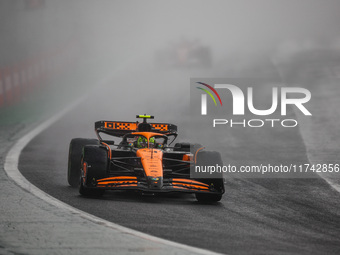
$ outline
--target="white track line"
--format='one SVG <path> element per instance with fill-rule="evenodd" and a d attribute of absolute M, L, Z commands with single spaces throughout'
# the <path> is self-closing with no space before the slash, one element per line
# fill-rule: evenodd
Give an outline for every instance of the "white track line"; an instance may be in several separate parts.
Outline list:
<path fill-rule="evenodd" d="M 333 182 L 333 181 L 326 177 L 321 174 L 318 173 L 319 176 L 324 180 L 335 190 L 340 193 L 340 185 L 336 183 Z M 313 162 L 308 151 L 308 147 L 304 136 L 302 132 L 301 126 L 299 124 L 299 132 L 303 142 L 306 149 L 306 154 L 309 162 Z M 272 61 L 272 62 L 274 66 L 278 72 L 281 79 L 283 81 L 285 80 L 280 68 L 278 66 L 278 62 L 277 64 L 273 58 Z M 294 107 L 293 110 L 298 119 L 298 115 Z"/>
<path fill-rule="evenodd" d="M 45 130 L 87 98 L 87 96 L 84 96 L 54 116 L 38 126 L 18 140 L 8 153 L 5 159 L 4 169 L 8 176 L 18 185 L 35 196 L 58 208 L 65 210 L 97 224 L 120 231 L 124 233 L 150 241 L 182 249 L 186 251 L 201 254 L 220 254 L 211 251 L 182 244 L 160 238 L 127 228 L 113 223 L 90 214 L 75 208 L 51 196 L 30 183 L 20 172 L 18 168 L 19 158 L 20 154 L 27 144 L 39 134 Z"/>
<path fill-rule="evenodd" d="M 340 193 L 340 185 L 336 183 L 335 183 L 326 177 L 325 177 L 321 175 L 318 175 L 323 179 L 334 189 L 338 192 Z"/>
<path fill-rule="evenodd" d="M 327 184 L 336 191 L 340 193 L 340 185 L 334 182 L 330 179 L 323 175 L 321 174 L 323 173 L 317 173 L 318 176 L 325 181 L 326 181 Z M 307 158 L 309 162 L 313 164 L 313 161 L 309 152 L 308 153 L 308 148 L 305 136 L 303 134 L 302 128 L 300 124 L 299 127 L 299 132 L 305 147 L 306 151 Z M 299 117 L 299 115 L 297 113 L 295 108 L 293 108 L 293 110 L 298 119 Z"/>
<path fill-rule="evenodd" d="M 327 184 L 336 191 L 340 193 L 340 185 L 334 182 L 330 179 L 322 175 L 322 173 L 317 173 L 319 177 L 325 181 L 326 181 Z M 301 129 L 298 130 L 300 130 L 300 134 L 304 143 L 306 150 L 306 154 L 309 162 L 313 162 L 308 152 L 307 148 L 308 148 L 304 138 L 301 132 Z"/>

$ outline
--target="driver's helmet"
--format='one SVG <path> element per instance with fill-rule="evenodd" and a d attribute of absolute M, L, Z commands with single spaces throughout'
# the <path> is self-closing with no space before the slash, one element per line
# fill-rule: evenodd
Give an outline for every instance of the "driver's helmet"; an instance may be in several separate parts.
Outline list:
<path fill-rule="evenodd" d="M 141 136 L 139 136 L 137 140 L 137 148 L 146 148 L 147 146 L 147 139 L 145 137 Z"/>
<path fill-rule="evenodd" d="M 150 148 L 154 148 L 156 144 L 155 142 L 155 138 L 153 137 L 152 136 L 149 140 L 149 146 Z"/>

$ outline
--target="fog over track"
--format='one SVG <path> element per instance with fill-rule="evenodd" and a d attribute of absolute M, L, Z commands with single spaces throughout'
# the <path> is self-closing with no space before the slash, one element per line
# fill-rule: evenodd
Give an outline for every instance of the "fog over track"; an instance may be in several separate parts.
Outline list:
<path fill-rule="evenodd" d="M 167 79 L 149 67 L 138 70 L 132 67 L 119 73 L 110 81 L 109 85 L 92 94 L 82 103 L 34 139 L 24 150 L 20 158 L 19 169 L 28 180 L 47 193 L 79 209 L 120 225 L 173 241 L 219 252 L 234 254 L 275 254 L 279 253 L 300 254 L 336 254 L 340 252 L 340 205 L 338 205 L 339 194 L 328 185 L 324 180 L 317 177 L 312 179 L 227 179 L 226 192 L 221 202 L 215 205 L 199 205 L 193 195 L 167 195 L 148 197 L 122 192 L 106 192 L 104 196 L 98 199 L 81 197 L 76 189 L 69 187 L 66 181 L 68 145 L 73 137 L 94 137 L 94 121 L 103 119 L 112 120 L 133 120 L 136 114 L 145 113 L 155 115 L 157 121 L 179 124 L 179 130 L 181 134 L 181 123 L 185 122 L 181 114 L 186 104 L 176 100 L 174 89 L 157 90 L 161 83 L 163 88 L 183 88 L 189 84 L 188 72 L 172 70 L 166 73 Z M 308 162 L 305 146 L 298 129 L 276 129 L 268 128 L 259 132 L 235 131 L 225 139 L 227 146 L 222 153 L 224 162 L 241 162 L 249 160 L 253 163 L 263 164 L 263 159 L 273 162 L 286 162 L 295 163 Z M 137 88 L 133 86 L 137 82 L 142 85 Z M 120 84 L 124 84 L 118 92 L 117 88 Z M 290 111 L 289 115 L 294 116 L 294 112 Z M 195 72 L 189 75 L 195 76 Z"/>
<path fill-rule="evenodd" d="M 311 162 L 338 163 L 339 148 L 338 133 L 338 79 L 327 89 L 320 86 L 329 83 L 327 75 L 332 72 L 339 72 L 339 59 L 332 60 L 331 69 L 323 62 L 316 66 L 322 57 L 307 58 L 320 50 L 327 51 L 325 62 L 339 55 L 340 29 L 339 0 L 272 1 L 200 1 L 119 0 L 25 1 L 2 0 L 0 4 L 0 71 L 7 73 L 3 86 L 12 74 L 20 68 L 30 73 L 38 62 L 50 71 L 47 80 L 36 81 L 31 72 L 32 81 L 23 81 L 21 99 L 13 105 L 7 89 L 2 88 L 4 117 L 1 154 L 5 155 L 5 142 L 7 147 L 29 124 L 41 121 L 41 113 L 46 108 L 45 115 L 72 103 L 71 94 L 76 99 L 87 93 L 87 98 L 30 142 L 21 155 L 19 169 L 30 182 L 57 199 L 86 212 L 126 227 L 177 242 L 228 254 L 340 254 L 340 195 L 319 176 L 308 179 L 227 179 L 225 195 L 220 203 L 213 205 L 200 205 L 192 195 L 167 195 L 148 197 L 122 192 L 107 192 L 102 198 L 96 199 L 80 197 L 77 190 L 68 186 L 66 177 L 68 146 L 71 139 L 77 137 L 94 137 L 94 122 L 98 120 L 120 120 L 133 121 L 136 114 L 153 114 L 158 122 L 169 122 L 179 125 L 179 141 L 202 142 L 221 152 L 225 164 L 241 164 L 284 163 L 295 164 Z M 300 128 L 227 129 L 222 138 L 199 126 L 195 135 L 189 128 L 189 85 L 191 77 L 231 77 L 265 75 L 280 77 L 281 85 L 305 87 L 311 90 L 313 118 L 301 120 L 292 109 L 288 110 L 288 117 L 299 119 Z M 156 52 L 163 49 L 176 49 L 177 44 L 184 41 L 208 47 L 212 54 L 212 69 L 196 69 L 188 67 L 165 69 L 155 63 Z M 23 207 L 29 214 L 34 214 L 34 208 L 44 207 L 37 203 L 29 204 L 31 193 L 24 196 L 15 192 L 15 200 L 5 200 L 4 215 L 11 216 L 11 210 L 20 211 Z M 16 214 L 14 220 L 4 221 L 0 249 L 8 244 L 3 240 L 9 240 L 23 252 L 15 234 L 23 219 Z M 39 222 L 43 217 L 46 223 L 33 233 L 42 236 L 42 227 L 53 226 L 54 221 L 48 222 L 50 214 L 38 215 L 34 218 Z M 114 75 L 107 86 L 101 86 L 95 81 L 99 74 Z M 18 187 L 4 180 L 2 187 L 9 193 Z M 33 253 L 47 251 L 26 240 Z M 257 102 L 266 102 L 268 94 L 260 92 Z M 77 78 L 70 82 L 65 77 L 73 72 Z M 70 241 L 65 234 L 58 245 Z M 60 56 L 59 69 L 52 71 Z M 333 183 L 339 183 L 337 176 L 331 175 Z M 35 100 L 40 92 L 45 100 Z M 89 243 L 82 251 L 94 248 Z M 98 239 L 98 246 L 104 242 Z M 50 212 L 54 208 L 48 204 Z M 60 234 L 64 230 L 59 226 Z"/>

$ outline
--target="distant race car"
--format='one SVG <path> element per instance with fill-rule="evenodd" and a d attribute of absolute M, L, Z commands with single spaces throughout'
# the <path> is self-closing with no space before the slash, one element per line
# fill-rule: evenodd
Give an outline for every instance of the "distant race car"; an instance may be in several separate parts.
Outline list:
<path fill-rule="evenodd" d="M 212 56 L 210 48 L 206 46 L 201 45 L 199 42 L 195 41 L 181 40 L 180 42 L 170 45 L 166 49 L 156 51 L 155 61 L 157 68 L 210 68 L 212 65 Z"/>
<path fill-rule="evenodd" d="M 105 190 L 134 190 L 152 194 L 166 192 L 176 192 L 195 193 L 197 200 L 201 202 L 215 202 L 220 201 L 224 192 L 224 182 L 222 174 L 211 178 L 198 178 L 194 179 L 190 177 L 190 171 L 196 166 L 223 164 L 219 153 L 212 151 L 203 151 L 204 147 L 187 143 L 176 143 L 174 147 L 169 147 L 177 136 L 177 125 L 165 123 L 148 123 L 147 119 L 155 118 L 149 115 L 137 115 L 137 118 L 142 118 L 144 122 L 99 121 L 95 123 L 95 129 L 98 139 L 90 139 L 76 138 L 71 140 L 69 148 L 68 171 L 68 181 L 71 186 L 78 187 L 81 195 L 88 196 L 95 196 L 102 195 Z M 103 140 L 100 134 L 122 138 L 117 146 L 113 140 Z"/>

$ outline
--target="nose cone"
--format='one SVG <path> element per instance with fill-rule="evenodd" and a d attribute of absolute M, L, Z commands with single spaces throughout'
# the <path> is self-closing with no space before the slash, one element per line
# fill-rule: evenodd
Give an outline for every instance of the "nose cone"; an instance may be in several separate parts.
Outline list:
<path fill-rule="evenodd" d="M 149 177 L 147 178 L 148 186 L 151 189 L 161 189 L 163 186 L 163 177 Z"/>

